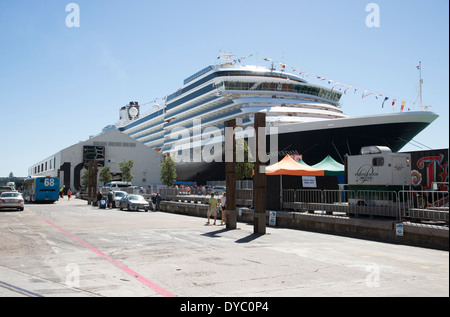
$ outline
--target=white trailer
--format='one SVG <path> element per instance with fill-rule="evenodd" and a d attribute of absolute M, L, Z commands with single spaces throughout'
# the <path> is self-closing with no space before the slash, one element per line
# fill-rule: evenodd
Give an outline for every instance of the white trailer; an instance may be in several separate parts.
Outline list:
<path fill-rule="evenodd" d="M 353 193 L 349 197 L 349 205 L 364 206 L 389 207 L 398 207 L 398 192 L 404 190 L 409 190 L 411 185 L 411 158 L 410 154 L 404 153 L 393 153 L 388 147 L 382 146 L 372 146 L 368 147 L 363 147 L 359 155 L 347 157 L 347 168 L 348 190 Z"/>

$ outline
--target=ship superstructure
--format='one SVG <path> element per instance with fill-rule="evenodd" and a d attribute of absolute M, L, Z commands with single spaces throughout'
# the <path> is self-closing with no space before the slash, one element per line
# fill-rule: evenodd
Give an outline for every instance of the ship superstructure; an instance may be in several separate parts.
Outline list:
<path fill-rule="evenodd" d="M 226 121 L 237 118 L 243 128 L 252 125 L 255 113 L 262 112 L 266 114 L 266 126 L 278 128 L 279 154 L 292 153 L 303 155 L 306 162 L 315 164 L 329 154 L 342 163 L 345 154 L 356 154 L 363 145 L 387 145 L 394 151 L 398 151 L 416 135 L 438 117 L 432 112 L 411 112 L 355 118 L 351 118 L 342 112 L 340 101 L 342 94 L 338 91 L 309 83 L 299 76 L 280 70 L 258 66 L 232 63 L 229 55 L 225 55 L 220 63 L 205 68 L 185 79 L 182 87 L 165 98 L 164 102 L 153 107 L 152 111 L 138 116 L 139 110 L 136 103 L 131 103 L 121 109 L 121 121 L 116 125 L 119 130 L 156 150 L 176 156 L 178 151 L 175 145 L 179 142 L 179 134 L 184 137 L 186 145 L 192 152 L 199 151 L 211 139 L 204 140 L 198 135 L 210 128 L 223 129 Z M 216 166 L 222 162 L 182 162 L 178 167 L 178 175 L 180 180 L 203 182 L 215 178 L 222 179 L 223 169 Z M 215 141 L 221 143 L 225 141 L 223 137 Z"/>

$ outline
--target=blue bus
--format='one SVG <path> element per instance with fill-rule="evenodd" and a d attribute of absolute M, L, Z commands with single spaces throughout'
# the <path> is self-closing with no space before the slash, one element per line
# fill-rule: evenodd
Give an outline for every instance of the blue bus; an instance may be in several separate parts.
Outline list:
<path fill-rule="evenodd" d="M 24 189 L 23 196 L 26 201 L 35 202 L 48 202 L 52 203 L 59 200 L 59 179 L 56 177 L 32 177 L 34 178 L 29 178 L 24 181 Z"/>

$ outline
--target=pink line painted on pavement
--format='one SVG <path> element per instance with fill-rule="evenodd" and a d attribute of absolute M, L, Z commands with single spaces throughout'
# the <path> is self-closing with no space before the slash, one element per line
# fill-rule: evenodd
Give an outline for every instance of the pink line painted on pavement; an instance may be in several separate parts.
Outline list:
<path fill-rule="evenodd" d="M 71 233 L 57 226 L 46 219 L 42 218 L 43 221 L 54 227 L 72 238 L 76 241 L 82 244 L 95 253 L 108 261 L 112 264 L 120 269 L 124 272 L 131 276 L 141 283 L 158 293 L 165 297 L 176 297 L 173 294 L 154 283 L 137 273 L 118 261 L 111 258 L 107 255 L 77 237 Z"/>

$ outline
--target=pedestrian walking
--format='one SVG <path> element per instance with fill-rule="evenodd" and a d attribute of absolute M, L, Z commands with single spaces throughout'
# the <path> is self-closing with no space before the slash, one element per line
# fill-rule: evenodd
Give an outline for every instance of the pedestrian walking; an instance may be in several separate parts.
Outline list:
<path fill-rule="evenodd" d="M 162 198 L 159 193 L 160 192 L 156 193 L 156 210 L 159 211 L 160 211 L 160 203 L 162 199 Z"/>
<path fill-rule="evenodd" d="M 220 197 L 220 201 L 221 219 L 221 225 L 224 225 L 226 222 L 226 192 L 223 192 L 221 199 Z"/>
<path fill-rule="evenodd" d="M 70 189 L 70 187 L 67 191 L 68 199 L 69 202 L 72 194 L 72 193 Z"/>
<path fill-rule="evenodd" d="M 154 213 L 156 210 L 156 205 L 157 203 L 156 194 L 153 194 L 151 198 L 152 205 Z"/>
<path fill-rule="evenodd" d="M 107 200 L 109 208 L 112 208 L 113 200 L 113 195 L 114 197 L 112 190 L 110 189 L 108 194 L 107 196 Z"/>
<path fill-rule="evenodd" d="M 207 214 L 207 223 L 209 226 L 210 222 L 210 217 L 212 216 L 214 217 L 214 221 L 213 225 L 216 225 L 217 213 L 218 204 L 218 200 L 215 198 L 213 192 L 209 200 L 209 206 Z"/>

